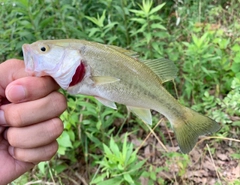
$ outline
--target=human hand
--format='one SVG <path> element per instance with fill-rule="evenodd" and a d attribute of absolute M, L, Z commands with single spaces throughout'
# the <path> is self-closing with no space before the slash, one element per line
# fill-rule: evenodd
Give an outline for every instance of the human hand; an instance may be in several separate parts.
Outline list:
<path fill-rule="evenodd" d="M 66 101 L 63 95 L 56 91 L 60 88 L 53 79 L 49 77 L 31 77 L 24 71 L 24 63 L 20 60 L 12 59 L 0 64 L 0 184 L 7 184 L 21 175 L 30 169 L 39 162 L 49 160 L 56 153 L 58 146 L 56 139 L 63 131 L 63 125 L 61 121 L 58 117 L 66 108 Z"/>

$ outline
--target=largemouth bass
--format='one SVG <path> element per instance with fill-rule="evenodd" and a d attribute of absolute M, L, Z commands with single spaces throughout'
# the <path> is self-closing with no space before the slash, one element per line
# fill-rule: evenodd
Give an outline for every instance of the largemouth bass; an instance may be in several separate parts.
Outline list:
<path fill-rule="evenodd" d="M 116 108 L 115 102 L 126 105 L 130 111 L 134 113 L 146 123 L 151 124 L 152 120 L 150 109 L 154 110 L 164 115 L 171 123 L 181 150 L 184 154 L 190 152 L 196 143 L 199 136 L 205 134 L 215 132 L 220 129 L 220 125 L 213 120 L 181 105 L 162 85 L 166 81 L 171 80 L 176 77 L 177 69 L 172 61 L 164 59 L 151 60 L 145 61 L 141 61 L 137 59 L 135 53 L 116 46 L 107 45 L 83 40 L 77 40 L 72 39 L 68 40 L 45 40 L 23 45 L 23 51 L 26 70 L 33 75 L 38 76 L 43 76 L 50 75 L 62 88 L 67 90 L 71 94 L 81 94 L 94 96 L 98 100 L 105 105 L 112 108 Z"/>

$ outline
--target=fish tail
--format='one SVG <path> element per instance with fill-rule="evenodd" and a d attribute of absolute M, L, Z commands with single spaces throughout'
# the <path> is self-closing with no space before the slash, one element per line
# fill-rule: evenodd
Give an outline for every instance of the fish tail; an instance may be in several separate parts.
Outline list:
<path fill-rule="evenodd" d="M 183 107 L 183 114 L 182 119 L 178 119 L 174 120 L 171 121 L 175 132 L 176 138 L 182 152 L 184 153 L 188 153 L 192 150 L 195 145 L 197 141 L 199 136 L 202 135 L 215 132 L 219 130 L 221 127 L 221 125 L 213 120 L 190 109 L 186 107 Z"/>

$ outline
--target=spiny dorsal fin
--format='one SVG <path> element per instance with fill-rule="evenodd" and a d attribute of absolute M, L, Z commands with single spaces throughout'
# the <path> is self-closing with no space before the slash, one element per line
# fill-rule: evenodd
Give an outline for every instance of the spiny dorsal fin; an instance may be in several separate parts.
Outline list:
<path fill-rule="evenodd" d="M 167 81 L 173 80 L 177 75 L 177 72 L 178 70 L 174 63 L 170 60 L 162 58 L 161 59 L 147 60 L 142 62 L 146 65 L 157 75 L 158 75 L 162 82 L 163 83 Z"/>
<path fill-rule="evenodd" d="M 138 56 L 138 54 L 136 52 L 129 50 L 116 46 L 112 45 L 109 45 L 107 46 L 119 52 L 129 56 L 132 57 L 137 58 Z"/>

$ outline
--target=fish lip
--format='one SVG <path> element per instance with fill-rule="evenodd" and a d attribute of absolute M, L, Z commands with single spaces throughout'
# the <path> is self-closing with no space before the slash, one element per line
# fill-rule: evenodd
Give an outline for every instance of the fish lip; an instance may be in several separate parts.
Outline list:
<path fill-rule="evenodd" d="M 22 48 L 23 52 L 23 56 L 25 65 L 25 71 L 31 76 L 36 76 L 38 77 L 46 75 L 45 73 L 40 71 L 36 71 L 36 65 L 34 59 L 33 55 L 32 57 L 32 53 L 31 49 L 30 44 L 23 44 Z"/>
<path fill-rule="evenodd" d="M 34 65 L 33 59 L 31 55 L 31 51 L 29 45 L 30 44 L 23 44 L 22 48 L 23 52 L 23 56 L 25 65 L 25 70 L 27 73 L 33 73 L 34 71 L 35 66 Z M 32 75 L 34 74 L 30 74 Z"/>

